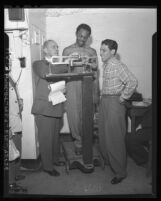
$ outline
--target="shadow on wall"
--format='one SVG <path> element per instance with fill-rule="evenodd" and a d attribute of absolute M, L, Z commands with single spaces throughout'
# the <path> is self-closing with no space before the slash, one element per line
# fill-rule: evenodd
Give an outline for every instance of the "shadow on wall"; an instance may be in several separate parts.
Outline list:
<path fill-rule="evenodd" d="M 120 54 L 117 53 L 116 55 L 116 59 L 121 60 L 121 58 Z"/>

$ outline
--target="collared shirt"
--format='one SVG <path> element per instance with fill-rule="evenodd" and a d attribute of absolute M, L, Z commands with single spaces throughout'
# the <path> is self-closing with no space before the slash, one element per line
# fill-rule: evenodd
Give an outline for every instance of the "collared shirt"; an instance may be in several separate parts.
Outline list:
<path fill-rule="evenodd" d="M 51 57 L 49 58 L 45 57 L 44 59 L 48 62 L 51 63 Z"/>
<path fill-rule="evenodd" d="M 102 90 L 102 94 L 115 95 L 119 95 L 124 99 L 128 99 L 132 95 L 135 90 L 137 86 L 137 80 L 133 74 L 128 70 L 127 66 L 118 60 L 114 57 L 112 57 L 108 62 L 107 64 L 104 64 L 103 69 L 103 81 Z"/>
<path fill-rule="evenodd" d="M 21 132 L 22 130 L 22 122 L 20 116 L 20 111 L 18 103 L 17 97 L 15 89 L 15 86 L 14 88 L 10 82 L 9 83 L 9 127 L 14 135 L 15 132 Z"/>

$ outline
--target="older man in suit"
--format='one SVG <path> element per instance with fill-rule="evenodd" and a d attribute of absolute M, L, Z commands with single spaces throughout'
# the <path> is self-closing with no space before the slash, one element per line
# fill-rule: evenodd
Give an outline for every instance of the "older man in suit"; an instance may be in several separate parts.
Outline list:
<path fill-rule="evenodd" d="M 58 56 L 58 46 L 56 42 L 52 40 L 44 41 L 43 50 L 45 57 L 43 60 L 35 61 L 33 64 L 33 71 L 35 75 L 35 80 L 36 88 L 34 101 L 31 113 L 35 115 L 35 119 L 38 130 L 39 143 L 40 147 L 40 151 L 43 169 L 47 173 L 52 176 L 59 176 L 60 174 L 55 168 L 56 165 L 60 165 L 59 156 L 60 147 L 59 138 L 59 134 L 61 127 L 61 121 L 63 113 L 63 106 L 61 103 L 53 106 L 51 102 L 49 102 L 48 97 L 50 91 L 48 86 L 52 83 L 46 81 L 45 77 L 50 71 L 50 66 L 56 74 L 67 72 L 67 67 L 62 67 L 55 65 L 54 66 L 48 62 L 52 56 Z"/>

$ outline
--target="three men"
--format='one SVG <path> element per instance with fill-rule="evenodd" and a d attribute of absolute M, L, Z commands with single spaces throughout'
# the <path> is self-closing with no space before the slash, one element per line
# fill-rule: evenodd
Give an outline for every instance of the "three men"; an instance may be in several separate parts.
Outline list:
<path fill-rule="evenodd" d="M 123 105 L 124 99 L 128 99 L 133 93 L 137 85 L 137 81 L 133 74 L 128 70 L 126 66 L 116 59 L 115 55 L 117 51 L 117 42 L 109 39 L 102 41 L 100 53 L 104 66 L 103 85 L 101 102 L 99 112 L 99 137 L 101 150 L 103 157 L 109 161 L 116 175 L 111 181 L 112 184 L 116 184 L 122 181 L 126 176 L 126 154 L 124 138 L 126 133 L 125 126 L 125 106 Z M 58 176 L 59 174 L 52 163 L 57 164 L 59 163 L 59 147 L 59 139 L 58 135 L 60 130 L 60 121 L 63 114 L 62 104 L 52 106 L 48 99 L 49 90 L 48 87 L 48 83 L 44 78 L 47 73 L 49 73 L 49 65 L 48 60 L 50 60 L 51 56 L 58 55 L 58 49 L 57 44 L 53 41 L 46 41 L 44 44 L 43 49 L 46 56 L 46 60 L 37 61 L 33 63 L 33 68 L 36 78 L 36 92 L 32 112 L 35 116 L 36 123 L 38 128 L 40 149 L 44 171 L 53 176 Z M 72 135 L 75 139 L 75 150 L 76 154 L 80 155 L 82 151 L 82 84 L 80 80 L 72 81 L 67 82 L 67 88 L 66 95 L 67 99 L 66 106 L 68 120 Z M 77 27 L 76 34 L 76 42 L 63 50 L 63 56 L 70 56 L 74 55 L 92 57 L 97 57 L 97 54 L 95 50 L 87 45 L 87 41 L 91 34 L 91 28 L 85 24 L 81 24 Z M 92 64 L 92 68 L 96 73 L 95 85 L 98 85 L 98 78 L 97 74 L 98 66 L 97 58 Z M 67 72 L 67 69 L 52 67 L 55 68 L 55 73 Z M 83 68 L 80 66 L 74 68 L 74 72 L 77 73 L 83 72 Z M 52 153 L 52 149 L 56 150 Z"/>

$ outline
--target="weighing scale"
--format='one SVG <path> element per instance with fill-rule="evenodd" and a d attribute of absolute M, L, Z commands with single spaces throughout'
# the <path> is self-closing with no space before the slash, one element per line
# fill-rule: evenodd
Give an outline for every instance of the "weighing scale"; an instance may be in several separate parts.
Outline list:
<path fill-rule="evenodd" d="M 46 75 L 45 79 L 50 82 L 54 82 L 62 80 L 66 80 L 66 82 L 73 80 L 82 80 L 82 155 L 76 155 L 74 149 L 74 144 L 71 140 L 71 142 L 62 142 L 62 147 L 65 159 L 66 165 L 66 172 L 69 173 L 69 170 L 77 168 L 81 169 L 84 173 L 90 173 L 94 171 L 94 161 L 100 161 L 101 164 L 103 164 L 103 161 L 96 146 L 93 146 L 93 132 L 94 128 L 93 123 L 93 86 L 94 74 L 91 67 L 90 62 L 88 62 L 90 58 L 89 58 L 81 63 L 81 58 L 77 58 L 69 56 L 68 59 L 68 63 L 66 62 L 57 62 L 56 58 L 59 56 L 54 56 L 50 66 L 49 73 L 50 74 Z M 67 73 L 58 74 L 54 74 L 54 65 L 59 65 L 63 67 L 63 69 L 65 64 L 67 68 Z M 84 68 L 83 72 L 79 73 L 74 73 L 72 69 L 76 66 L 80 66 L 80 65 Z M 54 64 L 53 60 L 54 60 L 56 61 Z M 79 65 L 76 65 L 78 61 Z"/>

